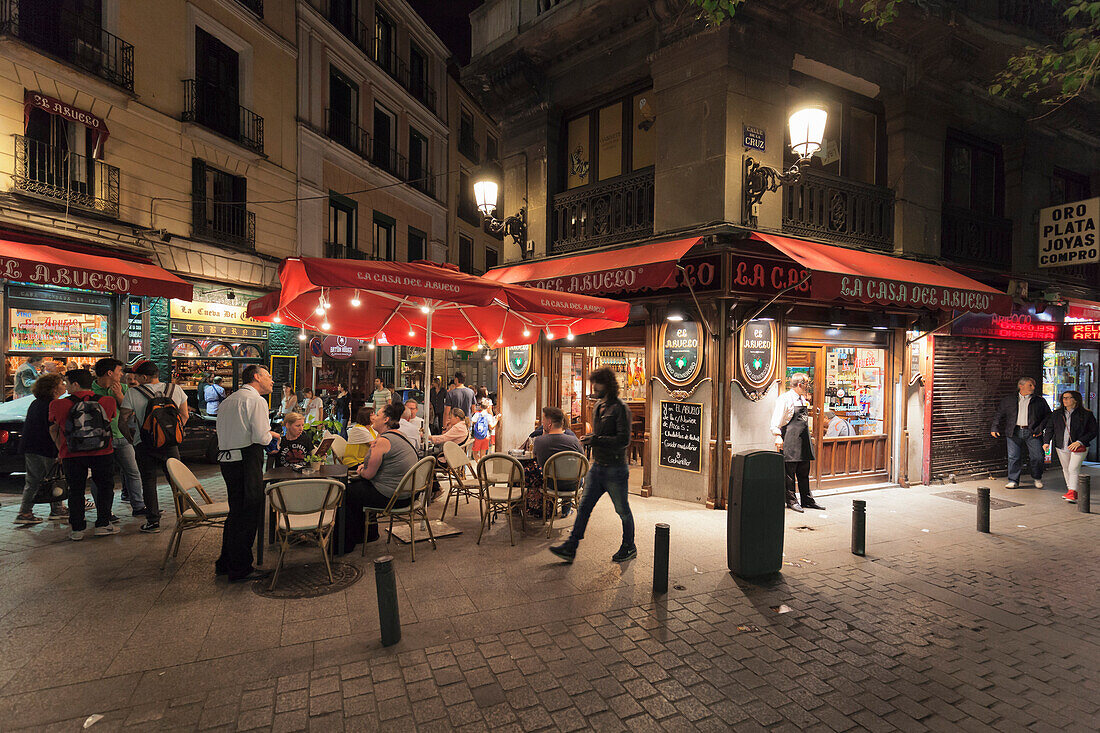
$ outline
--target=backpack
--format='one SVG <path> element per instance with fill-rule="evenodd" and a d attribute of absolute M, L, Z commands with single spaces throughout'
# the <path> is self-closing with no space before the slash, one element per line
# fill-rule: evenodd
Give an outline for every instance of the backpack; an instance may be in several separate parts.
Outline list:
<path fill-rule="evenodd" d="M 472 431 L 474 438 L 479 440 L 488 438 L 490 434 L 489 422 L 488 418 L 483 411 L 476 414 L 472 422 Z"/>
<path fill-rule="evenodd" d="M 64 425 L 64 432 L 69 452 L 84 453 L 110 448 L 112 436 L 111 424 L 97 394 L 86 398 L 70 396 L 68 398 L 73 404 Z"/>
<path fill-rule="evenodd" d="M 178 405 L 171 399 L 168 391 L 169 387 L 176 388 L 168 383 L 162 393 L 155 393 L 145 385 L 136 388 L 148 399 L 141 428 L 141 440 L 149 447 L 156 449 L 163 449 L 181 445 L 184 438 L 184 421 Z"/>

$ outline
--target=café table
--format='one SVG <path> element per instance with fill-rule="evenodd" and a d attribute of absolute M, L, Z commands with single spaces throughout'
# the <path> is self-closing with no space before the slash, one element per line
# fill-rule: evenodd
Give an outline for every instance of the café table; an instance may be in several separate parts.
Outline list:
<path fill-rule="evenodd" d="M 270 484 L 283 481 L 317 479 L 337 479 L 347 486 L 349 470 L 347 466 L 337 464 L 333 465 L 322 465 L 312 472 L 306 472 L 287 467 L 267 469 L 263 477 L 265 491 L 264 520 L 259 523 L 257 534 L 257 565 L 262 564 L 265 544 L 265 528 L 268 537 L 274 538 L 275 530 L 275 516 L 271 508 L 266 489 Z M 330 544 L 330 549 L 343 546 L 344 517 L 344 502 L 341 503 L 337 510 L 334 535 Z"/>

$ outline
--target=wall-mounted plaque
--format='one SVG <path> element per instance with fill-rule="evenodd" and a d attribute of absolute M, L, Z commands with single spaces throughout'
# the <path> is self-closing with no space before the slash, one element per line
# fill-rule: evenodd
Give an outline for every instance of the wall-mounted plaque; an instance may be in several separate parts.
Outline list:
<path fill-rule="evenodd" d="M 757 319 L 747 323 L 741 331 L 738 343 L 738 362 L 742 380 L 747 386 L 757 389 L 761 389 L 769 385 L 774 376 L 777 350 L 776 325 L 774 320 L 763 320 Z"/>
<path fill-rule="evenodd" d="M 699 473 L 701 469 L 702 439 L 702 421 L 703 403 L 661 401 L 661 421 L 659 439 L 659 464 L 663 466 Z"/>
<path fill-rule="evenodd" d="M 510 346 L 505 349 L 507 374 L 513 379 L 518 380 L 525 378 L 530 368 L 531 362 L 531 345 L 526 345 Z"/>
<path fill-rule="evenodd" d="M 696 378 L 702 368 L 702 348 L 699 323 L 685 321 L 678 323 L 667 323 L 662 325 L 660 336 L 660 361 L 663 374 L 668 381 L 676 385 L 686 385 Z"/>

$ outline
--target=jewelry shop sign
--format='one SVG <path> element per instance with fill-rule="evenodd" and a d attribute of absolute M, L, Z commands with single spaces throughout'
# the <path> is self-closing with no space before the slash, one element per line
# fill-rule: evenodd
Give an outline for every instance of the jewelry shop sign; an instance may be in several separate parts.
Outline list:
<path fill-rule="evenodd" d="M 1100 196 L 1085 200 L 1041 209 L 1039 215 L 1038 267 L 1050 268 L 1100 262 L 1100 243 L 1097 238 L 1097 229 L 1100 224 Z"/>

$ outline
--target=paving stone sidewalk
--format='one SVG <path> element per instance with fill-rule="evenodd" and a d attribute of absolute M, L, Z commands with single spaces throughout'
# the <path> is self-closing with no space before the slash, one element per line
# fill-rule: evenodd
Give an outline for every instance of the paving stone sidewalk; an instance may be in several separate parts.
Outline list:
<path fill-rule="evenodd" d="M 847 551 L 849 497 L 828 497 L 829 511 L 788 517 L 783 577 L 758 584 L 733 579 L 724 569 L 724 514 L 661 500 L 635 500 L 641 555 L 622 568 L 607 561 L 617 542 L 616 518 L 609 506 L 598 509 L 576 565 L 562 566 L 544 551 L 549 542 L 536 524 L 511 548 L 499 523 L 479 546 L 473 543 L 478 516 L 472 506 L 453 520 L 466 534 L 418 550 L 416 564 L 408 562 L 408 547 L 394 547 L 404 628 L 401 644 L 381 648 L 371 576 L 341 593 L 298 602 L 268 599 L 210 577 L 217 535 L 196 533 L 164 576 L 157 571 L 166 537 L 125 535 L 73 545 L 44 527 L 11 539 L 9 507 L 0 508 L 0 540 L 10 551 L 1 559 L 0 730 L 79 730 L 91 713 L 104 715 L 90 730 L 627 730 L 1095 730 L 1100 714 L 1100 648 L 1097 527 L 1100 517 L 1080 514 L 1059 499 L 1053 480 L 1046 490 L 993 491 L 1022 505 L 994 512 L 992 536 L 974 532 L 974 507 L 935 496 L 944 486 L 866 492 L 870 524 L 868 558 L 856 558 Z M 673 525 L 672 590 L 660 600 L 650 594 L 653 522 Z M 361 564 L 388 549 L 373 547 Z"/>

